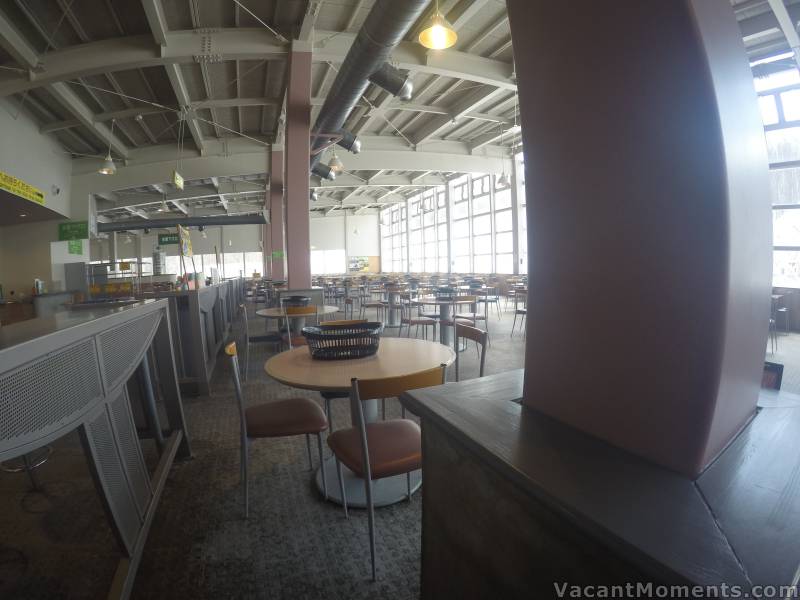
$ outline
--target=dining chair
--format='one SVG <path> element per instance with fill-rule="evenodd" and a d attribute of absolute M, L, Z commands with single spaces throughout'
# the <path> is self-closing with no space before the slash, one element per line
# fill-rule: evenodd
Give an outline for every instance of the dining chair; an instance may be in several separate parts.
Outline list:
<path fill-rule="evenodd" d="M 488 332 L 472 326 L 464 324 L 460 322 L 456 322 L 455 329 L 455 348 L 456 352 L 455 365 L 455 380 L 459 382 L 459 357 L 461 353 L 459 346 L 460 339 L 471 340 L 476 342 L 476 349 L 479 349 L 479 358 L 480 362 L 479 373 L 479 377 L 483 377 L 484 373 L 485 361 L 488 337 Z"/>
<path fill-rule="evenodd" d="M 407 499 L 411 498 L 411 472 L 421 468 L 421 434 L 419 426 L 412 420 L 402 418 L 366 423 L 362 402 L 398 396 L 408 390 L 444 384 L 445 364 L 435 368 L 409 375 L 374 379 L 352 379 L 350 396 L 354 427 L 336 430 L 328 436 L 328 444 L 334 454 L 345 516 L 348 516 L 342 468 L 342 463 L 364 481 L 368 513 L 369 539 L 373 582 L 376 578 L 375 541 L 375 525 L 373 495 L 373 481 L 406 473 Z"/>
<path fill-rule="evenodd" d="M 455 313 L 455 320 L 468 321 L 474 326 L 476 326 L 478 321 L 482 321 L 485 322 L 487 334 L 488 332 L 488 303 L 483 303 L 484 313 L 482 314 L 478 313 L 478 308 L 480 305 L 480 299 L 478 295 L 475 294 L 467 296 L 459 297 L 458 300 L 464 302 L 469 302 L 469 304 L 464 305 L 472 309 L 467 312 Z"/>
<path fill-rule="evenodd" d="M 429 317 L 417 316 L 412 316 L 412 303 L 409 296 L 408 298 L 401 300 L 400 308 L 401 312 L 401 318 L 400 327 L 398 331 L 398 337 L 402 337 L 402 330 L 404 326 L 407 327 L 407 337 L 410 337 L 411 326 L 415 326 L 415 337 L 418 337 L 420 325 L 422 326 L 424 339 L 428 339 L 427 331 L 430 325 L 433 329 L 433 338 L 435 341 L 436 335 L 436 329 L 438 320 Z"/>
<path fill-rule="evenodd" d="M 225 346 L 225 352 L 230 358 L 232 377 L 240 415 L 240 475 L 243 488 L 245 511 L 245 518 L 249 517 L 249 485 L 248 481 L 249 449 L 252 440 L 260 438 L 289 437 L 305 434 L 309 465 L 309 469 L 313 469 L 310 436 L 314 434 L 317 438 L 319 459 L 322 473 L 323 493 L 327 501 L 327 485 L 323 462 L 322 439 L 321 434 L 329 427 L 324 413 L 317 403 L 306 397 L 293 397 L 256 405 L 245 408 L 238 363 L 237 347 L 234 341 Z"/>
<path fill-rule="evenodd" d="M 287 344 L 290 350 L 297 346 L 306 345 L 306 341 L 303 335 L 293 335 L 292 330 L 291 321 L 290 317 L 311 316 L 315 316 L 317 325 L 319 322 L 319 313 L 317 305 L 299 307 L 291 306 L 287 306 L 283 305 L 284 318 L 287 328 L 287 332 L 282 337 L 283 342 Z"/>
<path fill-rule="evenodd" d="M 514 319 L 510 336 L 513 337 L 513 335 L 518 316 L 520 316 L 521 328 L 524 327 L 525 318 L 527 314 L 527 288 L 520 288 L 515 292 L 514 299 Z"/>

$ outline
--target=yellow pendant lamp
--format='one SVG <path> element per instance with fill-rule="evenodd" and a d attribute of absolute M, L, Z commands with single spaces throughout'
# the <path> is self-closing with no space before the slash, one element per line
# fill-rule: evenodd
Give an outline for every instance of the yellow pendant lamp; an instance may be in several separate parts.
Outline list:
<path fill-rule="evenodd" d="M 453 27 L 441 13 L 440 13 L 437 0 L 434 13 L 428 21 L 425 28 L 420 33 L 418 39 L 420 44 L 429 49 L 438 50 L 450 48 L 456 43 L 458 37 L 456 32 Z"/>

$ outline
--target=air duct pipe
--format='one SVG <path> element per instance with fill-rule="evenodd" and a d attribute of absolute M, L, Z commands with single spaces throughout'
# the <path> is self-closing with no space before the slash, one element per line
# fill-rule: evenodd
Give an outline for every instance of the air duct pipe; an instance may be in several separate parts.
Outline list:
<path fill-rule="evenodd" d="M 316 152 L 326 145 L 328 139 L 318 135 L 341 131 L 348 116 L 365 91 L 372 76 L 382 70 L 384 74 L 377 76 L 383 80 L 389 79 L 390 70 L 384 67 L 392 51 L 400 42 L 429 3 L 429 0 L 377 0 L 372 8 L 349 50 L 341 66 L 318 116 L 312 131 L 312 148 L 311 167 L 317 166 L 321 152 Z"/>
<path fill-rule="evenodd" d="M 397 69 L 388 63 L 384 63 L 381 68 L 374 73 L 369 77 L 369 81 L 380 87 L 401 100 L 406 101 L 411 99 L 413 88 L 410 76 Z"/>
<path fill-rule="evenodd" d="M 181 225 L 185 227 L 195 226 L 199 227 L 256 224 L 266 225 L 267 221 L 263 213 L 250 215 L 230 216 L 175 218 L 151 219 L 136 219 L 124 221 L 97 224 L 98 233 L 121 231 L 166 228 Z"/>

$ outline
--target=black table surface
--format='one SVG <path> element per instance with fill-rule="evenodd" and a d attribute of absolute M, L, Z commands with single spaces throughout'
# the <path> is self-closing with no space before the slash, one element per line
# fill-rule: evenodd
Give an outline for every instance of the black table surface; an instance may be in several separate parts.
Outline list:
<path fill-rule="evenodd" d="M 659 580 L 697 584 L 782 585 L 794 584 L 800 563 L 800 437 L 800 405 L 792 395 L 767 392 L 754 419 L 715 462 L 693 481 L 581 432 L 519 403 L 523 393 L 524 370 L 515 371 L 406 393 L 401 398 L 408 409 L 435 424 L 466 446 L 480 459 L 537 500 L 560 512 L 570 521 L 621 552 Z"/>

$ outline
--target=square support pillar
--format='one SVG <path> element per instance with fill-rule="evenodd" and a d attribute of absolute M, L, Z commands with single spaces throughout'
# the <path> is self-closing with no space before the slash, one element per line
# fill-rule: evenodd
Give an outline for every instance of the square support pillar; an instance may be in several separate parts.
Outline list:
<path fill-rule="evenodd" d="M 305 289 L 311 286 L 310 261 L 309 182 L 310 132 L 311 96 L 311 72 L 312 56 L 310 43 L 294 41 L 290 52 L 286 107 L 286 162 L 285 166 L 286 180 L 286 235 L 288 282 L 290 288 Z"/>
<path fill-rule="evenodd" d="M 269 242 L 265 245 L 266 261 L 270 266 L 270 276 L 275 280 L 281 280 L 285 279 L 284 208 L 284 151 L 282 147 L 273 146 L 270 155 L 270 175 L 269 198 L 270 222 L 267 226 L 269 230 Z"/>
<path fill-rule="evenodd" d="M 525 154 L 530 286 L 524 404 L 646 459 L 694 478 L 705 469 L 754 415 L 759 390 L 768 329 L 771 277 L 771 219 L 766 148 L 756 95 L 741 35 L 729 0 L 616 0 L 613 12 L 602 2 L 547 2 L 507 1 L 518 77 Z"/>

